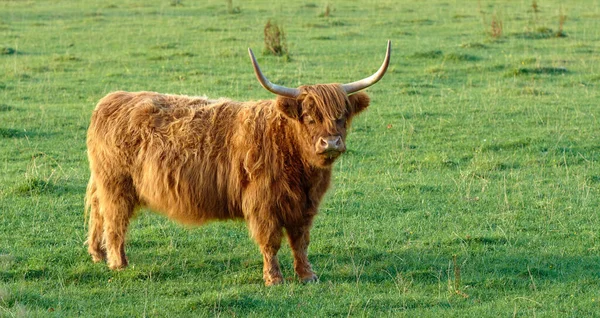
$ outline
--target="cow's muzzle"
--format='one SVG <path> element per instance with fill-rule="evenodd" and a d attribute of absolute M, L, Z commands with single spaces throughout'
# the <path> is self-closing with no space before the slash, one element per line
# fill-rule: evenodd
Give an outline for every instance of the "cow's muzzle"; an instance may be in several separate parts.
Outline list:
<path fill-rule="evenodd" d="M 324 154 L 332 156 L 337 156 L 345 151 L 346 149 L 344 142 L 340 136 L 329 136 L 327 137 L 320 137 L 317 142 L 316 146 L 316 150 L 317 154 Z"/>

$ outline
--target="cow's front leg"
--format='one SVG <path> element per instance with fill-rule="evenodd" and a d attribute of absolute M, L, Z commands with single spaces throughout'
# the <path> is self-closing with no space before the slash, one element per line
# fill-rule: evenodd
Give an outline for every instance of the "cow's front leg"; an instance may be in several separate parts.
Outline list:
<path fill-rule="evenodd" d="M 280 225 L 270 220 L 262 220 L 256 217 L 251 217 L 248 221 L 251 234 L 258 244 L 263 256 L 263 277 L 266 286 L 269 286 L 283 283 L 283 277 L 281 272 L 277 255 L 281 245 L 282 230 Z"/>
<path fill-rule="evenodd" d="M 294 267 L 295 271 L 301 280 L 306 283 L 318 281 L 318 278 L 312 270 L 311 265 L 308 260 L 307 253 L 309 242 L 309 235 L 310 225 L 305 225 L 303 226 L 287 226 L 286 230 L 289 242 L 292 249 L 294 260 Z"/>

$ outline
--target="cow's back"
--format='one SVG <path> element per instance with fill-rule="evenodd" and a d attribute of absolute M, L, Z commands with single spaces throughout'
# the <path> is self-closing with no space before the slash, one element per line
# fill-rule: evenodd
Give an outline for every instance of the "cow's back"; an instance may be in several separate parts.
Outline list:
<path fill-rule="evenodd" d="M 120 176 L 130 179 L 135 189 L 135 195 L 140 203 L 185 223 L 202 223 L 211 219 L 242 217 L 240 206 L 241 188 L 244 182 L 244 173 L 237 154 L 230 149 L 236 145 L 237 116 L 240 111 L 240 104 L 226 100 L 209 100 L 205 98 L 142 92 L 138 93 L 116 92 L 108 95 L 99 102 L 93 114 L 88 134 L 88 148 L 92 173 L 98 179 Z"/>

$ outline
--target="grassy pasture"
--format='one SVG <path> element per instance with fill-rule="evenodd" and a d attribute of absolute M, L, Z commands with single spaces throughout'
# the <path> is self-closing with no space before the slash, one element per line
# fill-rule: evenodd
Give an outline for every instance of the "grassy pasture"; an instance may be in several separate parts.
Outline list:
<path fill-rule="evenodd" d="M 600 213 L 600 94 L 600 3 L 596 1 L 538 1 L 535 11 L 531 1 L 372 1 L 368 0 L 295 2 L 273 1 L 167 1 L 24 1 L 0 1 L 0 316 L 378 316 L 487 316 L 583 317 L 600 315 Z M 392 65 L 382 81 L 368 90 L 373 100 L 369 111 L 356 119 L 348 140 L 349 151 L 335 166 L 335 179 L 313 227 L 310 258 L 322 282 L 303 286 L 294 278 L 289 247 L 285 244 L 279 254 L 287 284 L 270 288 L 263 287 L 260 255 L 242 222 L 213 223 L 199 228 L 186 228 L 151 213 L 141 213 L 129 229 L 128 252 L 131 267 L 121 272 L 110 272 L 104 264 L 93 264 L 86 253 L 83 199 L 88 173 L 84 138 L 93 106 L 103 95 L 114 90 L 143 90 L 239 99 L 272 98 L 254 79 L 246 49 L 263 50 L 263 27 L 268 19 L 278 22 L 285 29 L 290 58 L 257 54 L 264 72 L 274 82 L 289 86 L 314 83 L 351 81 L 373 73 L 382 61 L 387 38 L 393 41 Z M 564 25 L 559 37 L 561 15 Z"/>

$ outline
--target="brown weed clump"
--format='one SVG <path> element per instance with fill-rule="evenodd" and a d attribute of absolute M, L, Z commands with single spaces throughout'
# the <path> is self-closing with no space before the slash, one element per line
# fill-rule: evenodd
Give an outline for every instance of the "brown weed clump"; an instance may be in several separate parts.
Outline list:
<path fill-rule="evenodd" d="M 330 5 L 331 4 L 327 4 L 324 9 L 324 11 L 318 16 L 323 17 L 330 17 L 332 9 Z"/>
<path fill-rule="evenodd" d="M 555 37 L 565 37 L 567 36 L 565 32 L 564 34 L 563 27 L 564 29 L 564 24 L 566 21 L 567 17 L 562 11 L 562 9 L 561 8 L 559 15 L 559 25 L 558 30 L 555 35 L 557 36 Z"/>
<path fill-rule="evenodd" d="M 231 0 L 226 0 L 227 12 L 229 14 L 236 14 L 241 13 L 241 9 L 239 6 L 235 6 L 234 8 L 233 1 Z"/>
<path fill-rule="evenodd" d="M 495 12 L 492 16 L 492 18 L 490 26 L 491 27 L 490 31 L 490 35 L 494 38 L 496 39 L 501 37 L 503 33 L 503 23 L 501 19 L 496 16 Z"/>
<path fill-rule="evenodd" d="M 284 29 L 276 23 L 272 23 L 271 20 L 268 20 L 264 28 L 264 41 L 265 45 L 264 54 L 271 54 L 277 56 L 287 56 L 289 52 L 288 51 L 286 39 Z"/>

